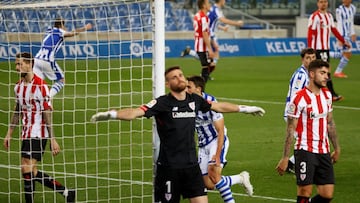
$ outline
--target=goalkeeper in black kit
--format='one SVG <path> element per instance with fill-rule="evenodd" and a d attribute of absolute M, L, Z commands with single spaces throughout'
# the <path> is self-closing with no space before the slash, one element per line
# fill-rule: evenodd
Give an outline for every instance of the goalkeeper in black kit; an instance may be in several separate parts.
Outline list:
<path fill-rule="evenodd" d="M 181 197 L 190 199 L 191 203 L 203 203 L 208 201 L 206 189 L 198 163 L 196 152 L 196 147 L 194 137 L 196 112 L 200 111 L 205 112 L 212 110 L 219 112 L 239 112 L 262 116 L 265 112 L 262 108 L 254 106 L 243 106 L 224 102 L 210 103 L 198 95 L 186 93 L 187 81 L 180 67 L 176 66 L 168 68 L 165 72 L 166 87 L 170 88 L 170 93 L 153 100 L 148 103 L 138 108 L 128 108 L 120 110 L 112 110 L 105 112 L 100 112 L 93 115 L 91 119 L 92 122 L 111 119 L 128 120 L 132 120 L 139 117 L 150 117 L 155 116 L 157 126 L 157 130 L 160 138 L 160 147 L 159 156 L 157 162 L 157 168 L 155 180 L 155 202 L 180 202 Z"/>

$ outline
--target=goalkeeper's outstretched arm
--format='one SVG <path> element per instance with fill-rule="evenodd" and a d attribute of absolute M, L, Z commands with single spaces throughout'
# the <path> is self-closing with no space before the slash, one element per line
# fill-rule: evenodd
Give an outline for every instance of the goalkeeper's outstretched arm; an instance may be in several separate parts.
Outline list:
<path fill-rule="evenodd" d="M 239 105 L 226 102 L 213 102 L 211 108 L 213 110 L 217 112 L 226 113 L 237 112 L 255 115 L 262 116 L 265 114 L 265 110 L 263 108 L 255 106 L 253 106 Z"/>
<path fill-rule="evenodd" d="M 140 117 L 144 116 L 145 112 L 140 108 L 125 108 L 127 109 L 116 110 L 112 110 L 104 112 L 99 112 L 95 114 L 91 117 L 91 121 L 94 122 L 98 121 L 114 119 L 115 120 L 125 120 L 129 121 L 134 119 Z"/>

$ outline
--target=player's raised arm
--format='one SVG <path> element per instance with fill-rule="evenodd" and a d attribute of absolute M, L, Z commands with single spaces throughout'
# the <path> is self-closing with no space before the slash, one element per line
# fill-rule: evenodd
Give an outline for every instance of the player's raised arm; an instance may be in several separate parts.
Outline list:
<path fill-rule="evenodd" d="M 66 32 L 64 35 L 64 37 L 71 37 L 80 33 L 80 32 L 84 32 L 88 30 L 92 29 L 92 25 L 93 24 L 89 23 L 84 26 L 80 28 L 78 28 L 70 32 Z"/>
<path fill-rule="evenodd" d="M 265 110 L 260 107 L 254 106 L 239 105 L 226 102 L 217 102 L 219 103 L 213 102 L 211 108 L 213 110 L 217 112 L 225 113 L 236 112 L 244 113 L 249 114 L 257 115 L 262 116 L 265 114 Z"/>
<path fill-rule="evenodd" d="M 115 120 L 127 120 L 129 121 L 139 117 L 141 117 L 146 113 L 140 108 L 125 108 L 127 109 L 116 110 L 112 110 L 104 112 L 99 112 L 95 114 L 91 117 L 91 122 L 114 119 Z"/>

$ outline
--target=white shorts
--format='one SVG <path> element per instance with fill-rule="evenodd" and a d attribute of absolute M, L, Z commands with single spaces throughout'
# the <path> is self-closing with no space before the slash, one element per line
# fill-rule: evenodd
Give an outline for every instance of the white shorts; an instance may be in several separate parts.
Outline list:
<path fill-rule="evenodd" d="M 56 81 L 57 81 L 64 78 L 64 74 L 60 67 L 56 62 L 52 62 L 44 61 L 39 59 L 35 59 L 33 70 L 34 73 L 38 76 L 43 79 L 45 79 L 46 76 L 49 80 Z"/>
<path fill-rule="evenodd" d="M 203 147 L 199 148 L 198 158 L 199 160 L 199 165 L 203 176 L 208 174 L 208 165 L 214 164 L 215 163 L 211 162 L 212 158 L 216 153 L 217 149 L 217 138 L 213 140 L 212 141 L 212 142 L 207 145 Z M 229 145 L 229 140 L 227 136 L 225 136 L 224 141 L 222 152 L 220 156 L 221 167 L 223 168 L 226 162 L 227 162 L 226 157 L 228 151 Z"/>

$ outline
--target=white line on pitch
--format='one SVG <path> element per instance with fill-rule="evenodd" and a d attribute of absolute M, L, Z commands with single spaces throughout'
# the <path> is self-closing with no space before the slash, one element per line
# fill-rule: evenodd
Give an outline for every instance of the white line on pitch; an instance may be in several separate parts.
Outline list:
<path fill-rule="evenodd" d="M 285 105 L 285 102 L 278 102 L 270 101 L 254 100 L 241 99 L 235 98 L 229 98 L 221 97 L 217 97 L 218 100 L 222 100 L 235 101 L 242 102 L 253 103 L 257 103 L 272 104 L 281 105 Z M 360 110 L 360 107 L 355 107 L 343 106 L 333 105 L 333 107 L 339 109 L 356 110 Z"/>
<path fill-rule="evenodd" d="M 152 182 L 148 182 L 136 181 L 120 179 L 104 177 L 94 176 L 87 175 L 85 174 L 65 173 L 61 172 L 55 172 L 57 171 L 51 173 L 57 174 L 76 177 L 84 177 L 88 178 L 104 180 L 108 180 L 116 182 L 121 182 L 134 183 L 140 185 L 150 185 L 154 184 Z M 280 201 L 285 202 L 296 202 L 296 201 L 292 199 L 280 198 L 264 196 L 254 195 L 253 194 L 252 198 L 256 198 L 263 199 Z M 8 165 L 0 164 L 0 168 L 5 168 L 17 170 L 20 170 L 20 166 L 14 165 Z M 235 193 L 232 194 L 235 196 L 248 196 L 247 194 Z M 218 193 L 218 191 L 209 191 L 207 192 L 214 193 Z"/>

